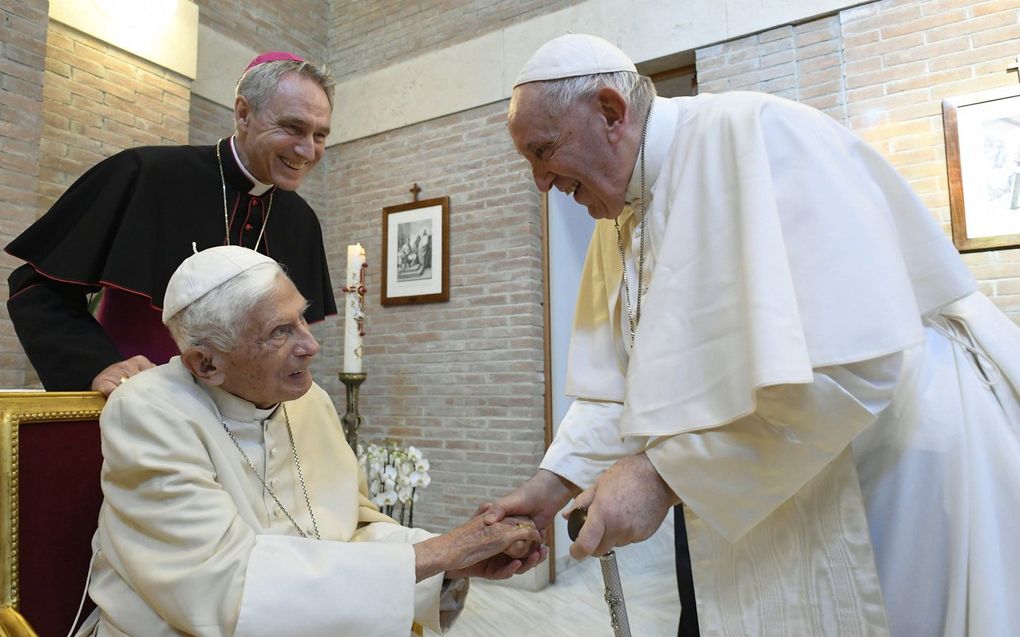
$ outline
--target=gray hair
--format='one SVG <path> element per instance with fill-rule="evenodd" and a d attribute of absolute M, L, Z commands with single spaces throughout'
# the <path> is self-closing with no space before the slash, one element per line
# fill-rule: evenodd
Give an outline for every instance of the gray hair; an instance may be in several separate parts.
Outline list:
<path fill-rule="evenodd" d="M 250 313 L 264 298 L 279 287 L 278 275 L 286 273 L 278 263 L 262 263 L 248 269 L 210 291 L 168 319 L 167 325 L 175 342 L 182 353 L 197 346 L 207 346 L 222 351 L 229 351 L 237 345 Z"/>
<path fill-rule="evenodd" d="M 297 73 L 315 81 L 325 93 L 332 111 L 335 88 L 335 81 L 327 67 L 306 61 L 284 60 L 277 60 L 260 64 L 249 69 L 239 78 L 235 91 L 235 96 L 244 96 L 251 106 L 255 114 L 259 114 L 276 92 L 279 83 L 283 77 L 289 73 Z"/>
<path fill-rule="evenodd" d="M 553 115 L 559 115 L 571 105 L 590 99 L 603 87 L 613 88 L 623 95 L 629 106 L 642 116 L 647 112 L 656 94 L 654 85 L 650 78 L 631 71 L 586 75 L 538 82 L 538 95 L 545 107 L 551 111 Z M 516 111 L 519 92 L 515 90 L 511 98 L 509 109 L 509 120 L 513 120 Z"/>

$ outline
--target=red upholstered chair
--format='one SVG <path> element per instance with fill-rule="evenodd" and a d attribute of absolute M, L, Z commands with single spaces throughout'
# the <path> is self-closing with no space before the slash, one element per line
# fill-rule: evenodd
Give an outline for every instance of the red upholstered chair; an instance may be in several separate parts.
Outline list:
<path fill-rule="evenodd" d="M 102 462 L 98 417 L 106 399 L 101 394 L 90 392 L 0 392 L 0 538 L 0 609 L 14 608 L 41 637 L 62 637 L 67 634 L 79 605 L 91 556 L 91 539 L 94 533 L 101 503 L 100 472 Z M 88 603 L 82 617 L 92 610 Z"/>

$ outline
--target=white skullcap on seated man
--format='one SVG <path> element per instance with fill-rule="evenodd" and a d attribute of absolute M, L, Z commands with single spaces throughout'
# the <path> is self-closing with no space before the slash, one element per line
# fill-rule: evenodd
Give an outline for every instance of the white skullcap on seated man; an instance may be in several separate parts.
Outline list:
<path fill-rule="evenodd" d="M 98 607 L 79 633 L 152 637 L 186 634 L 249 636 L 312 635 L 407 636 L 414 621 L 438 632 L 456 616 L 440 617 L 440 593 L 462 600 L 468 576 L 503 578 L 535 566 L 547 553 L 533 524 L 521 519 L 497 527 L 487 526 L 478 517 L 442 536 L 403 527 L 378 511 L 368 498 L 365 483 L 329 396 L 313 382 L 309 365 L 320 349 L 303 316 L 307 303 L 276 261 L 246 248 L 224 245 L 199 252 L 184 261 L 169 280 L 163 317 L 183 353 L 168 363 L 133 376 L 114 390 L 101 416 L 104 502 L 95 539 L 91 595 Z"/>

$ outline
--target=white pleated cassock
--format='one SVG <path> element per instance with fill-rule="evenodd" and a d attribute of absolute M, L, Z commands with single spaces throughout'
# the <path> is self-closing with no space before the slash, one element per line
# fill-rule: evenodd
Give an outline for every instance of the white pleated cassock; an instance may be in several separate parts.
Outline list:
<path fill-rule="evenodd" d="M 649 281 L 633 349 L 626 335 L 621 262 L 612 222 L 597 222 L 582 278 L 569 357 L 567 391 L 576 398 L 541 466 L 586 487 L 621 456 L 643 451 L 684 503 L 702 635 L 1008 635 L 1020 625 L 1020 609 L 1007 601 L 1020 597 L 1020 349 L 1020 331 L 980 292 L 950 243 L 903 179 L 876 152 L 825 114 L 779 98 L 750 92 L 655 100 L 648 134 L 646 176 L 650 191 L 644 280 Z M 621 217 L 632 295 L 637 277 L 638 227 L 629 207 Z M 627 195 L 641 197 L 637 168 Z"/>

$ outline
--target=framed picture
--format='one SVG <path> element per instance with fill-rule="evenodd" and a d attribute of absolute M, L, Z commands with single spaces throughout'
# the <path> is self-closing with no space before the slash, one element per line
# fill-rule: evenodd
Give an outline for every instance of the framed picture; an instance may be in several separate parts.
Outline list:
<path fill-rule="evenodd" d="M 442 197 L 383 208 L 382 254 L 383 274 L 381 304 L 385 306 L 449 301 L 449 260 L 448 239 L 449 217 L 449 197 Z"/>
<path fill-rule="evenodd" d="M 962 252 L 969 252 L 1020 247 L 1020 85 L 944 99 L 943 112 L 950 200 L 951 225 L 954 244 Z"/>

